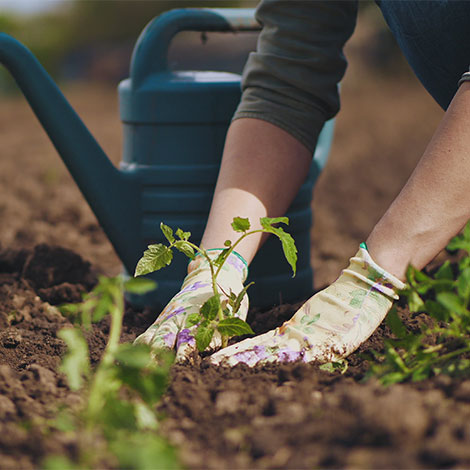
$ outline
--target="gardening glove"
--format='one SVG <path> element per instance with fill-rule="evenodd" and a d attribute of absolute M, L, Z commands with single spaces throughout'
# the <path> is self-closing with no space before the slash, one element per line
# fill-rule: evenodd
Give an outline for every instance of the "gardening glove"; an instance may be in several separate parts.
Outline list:
<path fill-rule="evenodd" d="M 197 326 L 187 327 L 186 320 L 188 316 L 199 311 L 201 307 L 213 294 L 210 268 L 207 259 L 199 254 L 188 264 L 188 274 L 184 280 L 180 291 L 175 295 L 156 320 L 148 329 L 134 341 L 150 345 L 155 350 L 176 350 L 176 361 L 182 361 L 190 357 L 191 353 L 196 350 L 196 341 L 194 336 Z M 248 270 L 246 261 L 236 252 L 232 252 L 226 261 L 217 277 L 217 283 L 219 290 L 222 294 L 221 301 L 232 292 L 237 294 L 243 290 L 243 284 L 246 279 Z M 247 295 L 245 295 L 236 316 L 245 320 L 249 304 Z M 220 346 L 221 340 L 219 332 L 215 332 L 209 347 L 215 347 Z M 215 259 L 223 249 L 206 250 L 210 258 Z"/>
<path fill-rule="evenodd" d="M 393 300 L 398 298 L 397 291 L 405 287 L 404 283 L 377 265 L 372 259 L 364 242 L 355 256 L 351 258 L 349 266 L 343 270 L 339 278 L 328 287 L 313 296 L 296 312 L 292 319 L 286 322 L 280 327 L 254 338 L 248 339 L 224 349 L 212 355 L 209 360 L 215 364 L 235 365 L 244 362 L 250 366 L 260 363 L 299 361 L 324 363 L 338 360 L 347 356 L 357 349 L 377 328 L 392 306 Z"/>

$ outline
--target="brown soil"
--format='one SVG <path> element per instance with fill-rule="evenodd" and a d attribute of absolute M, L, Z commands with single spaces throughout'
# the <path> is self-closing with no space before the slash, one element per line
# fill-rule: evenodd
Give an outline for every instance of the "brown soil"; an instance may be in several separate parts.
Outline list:
<path fill-rule="evenodd" d="M 171 384 L 160 406 L 167 417 L 161 430 L 181 449 L 182 462 L 189 468 L 466 468 L 470 467 L 470 380 L 437 377 L 417 384 L 404 384 L 384 388 L 375 382 L 361 383 L 366 367 L 362 353 L 370 348 L 379 349 L 390 332 L 383 324 L 359 352 L 352 356 L 347 374 L 321 372 L 314 366 L 294 364 L 262 369 L 174 366 Z M 64 435 L 48 436 L 41 432 L 40 419 L 51 416 L 58 403 L 76 404 L 77 396 L 70 392 L 63 377 L 57 370 L 65 346 L 55 333 L 68 323 L 54 305 L 75 300 L 94 285 L 98 272 L 113 276 L 121 269 L 110 245 L 58 157 L 21 97 L 3 99 L 0 111 L 0 138 L 2 145 L 0 180 L 3 190 L 0 217 L 0 468 L 37 468 L 45 455 L 59 452 L 73 457 L 77 446 Z M 360 34 L 350 47 L 351 66 L 342 88 L 343 110 L 337 119 L 337 132 L 329 164 L 318 182 L 314 200 L 315 222 L 312 234 L 316 289 L 332 281 L 400 189 L 423 150 L 442 113 L 406 70 L 392 76 L 374 74 L 357 55 L 363 40 Z M 69 99 L 115 162 L 119 161 L 120 127 L 114 88 L 87 84 L 67 89 Z M 251 312 L 250 320 L 256 332 L 267 331 L 290 317 L 298 306 L 282 305 L 267 312 Z M 151 323 L 158 312 L 139 312 L 127 307 L 122 341 L 131 341 Z M 87 337 L 94 363 L 101 355 L 109 328 L 108 319 L 101 320 Z"/>

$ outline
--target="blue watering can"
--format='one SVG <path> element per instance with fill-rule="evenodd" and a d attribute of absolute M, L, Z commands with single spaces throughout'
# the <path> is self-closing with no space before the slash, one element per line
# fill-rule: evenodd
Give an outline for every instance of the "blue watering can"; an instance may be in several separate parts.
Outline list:
<path fill-rule="evenodd" d="M 192 232 L 191 240 L 198 243 L 202 237 L 220 164 L 226 132 L 241 95 L 240 75 L 224 72 L 202 71 L 170 71 L 166 54 L 172 39 L 180 31 L 204 31 L 233 32 L 258 30 L 253 9 L 191 9 L 170 10 L 150 22 L 138 38 L 131 61 L 130 77 L 119 84 L 120 113 L 124 128 L 123 159 L 119 170 L 113 165 L 47 73 L 30 51 L 10 36 L 0 33 L 0 61 L 12 74 L 90 206 L 122 262 L 125 274 L 132 273 L 148 244 L 164 242 L 159 226 L 161 221 L 174 228 Z M 250 293 L 251 304 L 261 307 L 307 298 L 312 292 L 313 276 L 310 261 L 311 196 L 314 183 L 327 159 L 333 134 L 333 121 L 328 121 L 322 130 L 309 175 L 287 214 L 291 221 L 289 231 L 295 239 L 299 252 L 297 276 L 292 279 L 289 264 L 284 260 L 279 242 L 272 237 L 265 244 L 250 267 L 250 278 L 256 282 Z M 129 297 L 130 301 L 138 306 L 148 305 L 158 309 L 164 306 L 178 290 L 186 273 L 187 259 L 179 253 L 170 267 L 151 275 L 158 283 L 158 289 L 144 297 Z"/>

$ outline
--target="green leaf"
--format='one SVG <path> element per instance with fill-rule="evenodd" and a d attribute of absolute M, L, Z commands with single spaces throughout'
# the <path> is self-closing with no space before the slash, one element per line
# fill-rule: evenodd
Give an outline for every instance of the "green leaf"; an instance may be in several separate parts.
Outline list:
<path fill-rule="evenodd" d="M 188 328 L 198 324 L 201 320 L 201 316 L 200 313 L 195 313 L 188 315 L 188 316 L 185 321 L 185 326 Z"/>
<path fill-rule="evenodd" d="M 170 248 L 162 244 L 155 244 L 153 245 L 149 245 L 143 256 L 139 261 L 136 267 L 135 276 L 141 276 L 158 270 L 170 264 L 173 258 L 173 254 Z"/>
<path fill-rule="evenodd" d="M 245 286 L 235 299 L 233 299 L 232 294 L 231 292 L 230 298 L 233 311 L 233 314 L 236 314 L 240 308 L 241 303 L 243 299 L 246 294 L 249 287 L 254 284 L 254 282 L 250 282 L 249 284 Z"/>
<path fill-rule="evenodd" d="M 67 344 L 68 349 L 62 360 L 60 370 L 66 374 L 70 388 L 75 391 L 81 388 L 84 378 L 88 377 L 90 370 L 89 352 L 87 344 L 80 330 L 75 328 L 66 328 L 59 331 L 57 335 L 60 338 Z"/>
<path fill-rule="evenodd" d="M 217 315 L 219 311 L 220 307 L 220 295 L 218 294 L 211 297 L 202 305 L 200 309 L 200 313 L 206 320 L 210 321 L 214 319 Z"/>
<path fill-rule="evenodd" d="M 195 255 L 193 247 L 186 241 L 182 240 L 179 240 L 174 243 L 175 248 L 177 249 L 191 259 L 191 260 L 194 259 Z"/>
<path fill-rule="evenodd" d="M 124 343 L 119 345 L 118 349 L 115 355 L 115 359 L 122 365 L 138 369 L 142 369 L 148 366 L 151 359 L 151 351 L 149 346 L 145 344 L 137 343 L 139 344 Z"/>
<path fill-rule="evenodd" d="M 272 226 L 275 224 L 282 223 L 286 225 L 289 225 L 289 221 L 288 217 L 279 217 L 275 218 L 263 217 L 264 218 L 260 218 L 260 222 L 263 228 L 277 228 Z"/>
<path fill-rule="evenodd" d="M 113 303 L 113 298 L 109 292 L 102 292 L 96 300 L 95 306 L 91 309 L 92 319 L 93 322 L 98 322 L 107 315 L 110 311 L 112 307 Z M 85 307 L 83 310 L 85 311 Z"/>
<path fill-rule="evenodd" d="M 412 292 L 407 293 L 407 298 L 408 304 L 410 311 L 414 313 L 416 312 L 423 311 L 424 307 L 424 303 L 423 301 L 417 292 L 413 291 L 410 291 Z"/>
<path fill-rule="evenodd" d="M 246 218 L 234 217 L 233 221 L 231 225 L 234 231 L 239 232 L 247 232 L 250 228 L 251 226 L 248 218 Z"/>
<path fill-rule="evenodd" d="M 453 272 L 449 260 L 446 260 L 440 267 L 436 273 L 435 275 L 435 279 L 453 280 L 454 278 Z"/>
<path fill-rule="evenodd" d="M 398 338 L 403 338 L 407 336 L 408 332 L 405 326 L 398 315 L 396 307 L 393 307 L 388 314 L 386 318 L 386 323 L 391 329 L 393 334 Z"/>
<path fill-rule="evenodd" d="M 431 299 L 427 299 L 424 304 L 424 311 L 430 316 L 435 319 L 439 321 L 448 322 L 449 320 L 449 313 L 447 309 L 441 304 Z"/>
<path fill-rule="evenodd" d="M 173 243 L 175 240 L 173 233 L 173 230 L 162 222 L 160 224 L 160 228 L 167 240 L 171 243 Z"/>
<path fill-rule="evenodd" d="M 79 470 L 83 468 L 82 465 L 77 464 L 71 460 L 67 457 L 62 455 L 51 455 L 46 457 L 44 461 L 42 462 L 41 467 L 44 470 Z"/>
<path fill-rule="evenodd" d="M 191 235 L 191 232 L 185 232 L 178 228 L 176 232 L 176 234 L 180 240 L 187 241 L 188 241 Z"/>
<path fill-rule="evenodd" d="M 156 289 L 157 285 L 156 281 L 146 278 L 129 278 L 124 284 L 124 288 L 127 292 L 140 295 L 145 294 L 152 291 Z"/>
<path fill-rule="evenodd" d="M 468 253 L 470 253 L 470 238 L 466 233 L 466 231 L 468 226 L 467 224 L 466 229 L 462 235 L 458 235 L 451 240 L 448 244 L 446 248 L 450 251 L 463 250 L 467 252 Z"/>
<path fill-rule="evenodd" d="M 442 292 L 437 294 L 436 298 L 439 303 L 452 313 L 453 312 L 463 315 L 468 312 L 467 311 L 463 304 L 461 299 L 455 294 L 451 292 Z"/>
<path fill-rule="evenodd" d="M 202 352 L 208 347 L 211 341 L 214 334 L 214 328 L 210 326 L 207 321 L 200 324 L 197 330 L 195 336 L 196 344 L 198 351 Z"/>
<path fill-rule="evenodd" d="M 348 367 L 348 362 L 344 359 L 340 359 L 339 361 L 331 362 L 323 364 L 319 366 L 319 369 L 322 370 L 332 373 L 338 371 L 342 374 L 343 374 L 347 371 Z"/>
<path fill-rule="evenodd" d="M 217 326 L 218 331 L 223 335 L 229 337 L 242 335 L 247 334 L 255 334 L 249 324 L 239 318 L 235 317 L 230 317 L 220 321 Z"/>
<path fill-rule="evenodd" d="M 470 297 L 470 268 L 466 268 L 458 275 L 457 284 L 457 290 L 459 295 L 463 300 L 467 304 Z"/>
<path fill-rule="evenodd" d="M 274 234 L 280 239 L 285 256 L 293 271 L 293 278 L 296 273 L 297 253 L 297 249 L 294 240 L 291 235 L 287 233 L 280 227 L 273 227 L 272 224 L 279 223 L 283 223 L 288 224 L 289 222 L 288 218 L 284 217 L 272 218 L 265 217 L 260 219 L 260 222 L 265 232 Z"/>

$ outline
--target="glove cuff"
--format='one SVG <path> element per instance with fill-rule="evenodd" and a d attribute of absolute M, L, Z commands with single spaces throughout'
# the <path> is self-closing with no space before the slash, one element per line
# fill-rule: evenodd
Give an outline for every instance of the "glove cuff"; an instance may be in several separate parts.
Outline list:
<path fill-rule="evenodd" d="M 405 288 L 405 284 L 399 279 L 382 268 L 373 260 L 368 251 L 366 245 L 361 243 L 359 250 L 355 256 L 350 259 L 350 265 L 343 272 L 363 281 L 371 286 L 371 288 L 384 294 L 392 299 L 398 300 L 399 296 L 397 292 Z"/>

